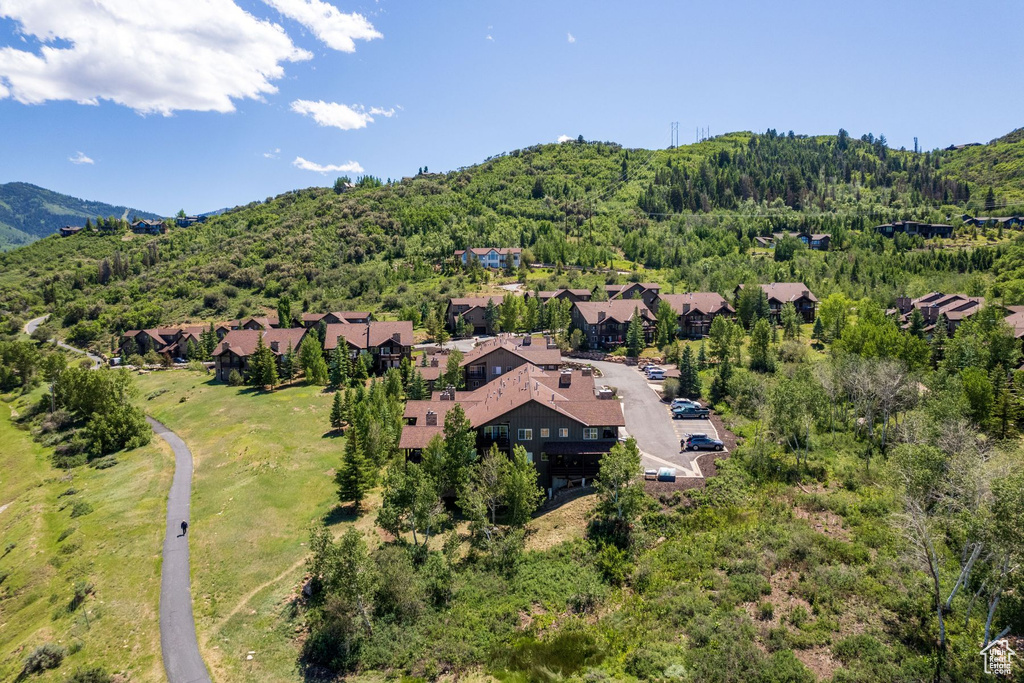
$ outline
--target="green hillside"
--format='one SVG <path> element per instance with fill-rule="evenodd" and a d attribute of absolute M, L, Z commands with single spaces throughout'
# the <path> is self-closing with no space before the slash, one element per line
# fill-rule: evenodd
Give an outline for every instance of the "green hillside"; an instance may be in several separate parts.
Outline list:
<path fill-rule="evenodd" d="M 129 219 L 133 216 L 152 219 L 160 218 L 154 214 L 123 206 L 116 206 L 100 202 L 83 200 L 25 183 L 13 182 L 0 185 L 0 251 L 28 244 L 36 240 L 53 234 L 66 225 L 82 225 L 86 219 L 113 217 Z"/>
<path fill-rule="evenodd" d="M 258 311 L 285 293 L 311 310 L 328 310 L 355 305 L 418 321 L 453 293 L 480 289 L 479 277 L 459 272 L 451 279 L 453 250 L 477 245 L 523 246 L 530 262 L 641 269 L 635 276 L 660 279 L 673 288 L 729 291 L 743 281 L 803 279 L 821 297 L 839 289 L 853 298 L 870 294 L 884 303 L 893 296 L 929 287 L 968 288 L 982 295 L 990 283 L 987 270 L 1002 249 L 920 252 L 921 239 L 886 240 L 861 230 L 892 219 L 910 218 L 954 223 L 964 245 L 999 244 L 1001 236 L 963 228 L 959 215 L 984 213 L 984 197 L 970 158 L 988 149 L 1009 158 L 1021 142 L 997 142 L 982 148 L 917 154 L 888 148 L 881 139 L 840 136 L 806 137 L 769 133 L 734 133 L 673 150 L 629 150 L 613 143 L 575 142 L 517 150 L 447 174 L 424 174 L 402 182 L 383 184 L 370 177 L 343 194 L 324 187 L 299 190 L 215 216 L 206 223 L 155 237 L 84 234 L 66 239 L 51 237 L 0 257 L 0 306 L 15 312 L 53 308 L 64 327 L 76 326 L 82 343 L 128 329 L 192 319 L 226 319 Z M 831 232 L 836 252 L 799 252 L 790 260 L 750 259 L 754 237 L 789 228 Z M 1002 204 L 1020 190 L 1014 174 L 984 177 Z M 535 271 L 530 287 L 569 282 L 569 276 Z M 582 275 L 574 271 L 571 279 L 590 287 L 597 279 L 627 279 L 629 275 Z"/>

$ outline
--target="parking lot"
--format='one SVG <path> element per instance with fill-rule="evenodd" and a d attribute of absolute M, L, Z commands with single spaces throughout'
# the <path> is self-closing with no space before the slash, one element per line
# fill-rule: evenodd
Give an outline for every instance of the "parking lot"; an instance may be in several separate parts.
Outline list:
<path fill-rule="evenodd" d="M 703 477 L 696 460 L 704 451 L 692 451 L 680 452 L 680 439 L 687 433 L 701 432 L 718 439 L 718 433 L 711 420 L 697 419 L 672 420 L 669 406 L 660 400 L 657 382 L 648 382 L 646 376 L 635 367 L 616 363 L 596 361 L 592 364 L 601 371 L 603 377 L 598 379 L 598 383 L 616 387 L 622 400 L 627 433 L 636 438 L 642 454 L 642 461 L 644 469 L 657 469 L 663 467 L 675 467 L 677 477 Z"/>

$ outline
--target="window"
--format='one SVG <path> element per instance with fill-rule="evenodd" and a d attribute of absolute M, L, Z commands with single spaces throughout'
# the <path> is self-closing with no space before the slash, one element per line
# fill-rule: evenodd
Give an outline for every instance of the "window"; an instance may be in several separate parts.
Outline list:
<path fill-rule="evenodd" d="M 531 441 L 533 438 L 533 429 L 519 429 L 517 439 L 520 441 Z"/>
<path fill-rule="evenodd" d="M 502 367 L 500 366 L 494 366 L 493 369 L 493 373 L 496 377 L 497 376 L 502 374 Z"/>
<path fill-rule="evenodd" d="M 569 434 L 569 432 L 568 428 L 559 428 L 559 433 L 558 431 L 559 438 L 568 438 Z"/>
<path fill-rule="evenodd" d="M 485 426 L 483 431 L 485 437 L 492 440 L 507 439 L 508 437 L 508 425 L 488 425 L 490 426 Z"/>
<path fill-rule="evenodd" d="M 583 436 L 584 440 L 594 440 L 598 438 L 598 429 L 589 427 L 583 429 Z"/>
<path fill-rule="evenodd" d="M 541 456 L 541 462 L 548 462 L 549 458 L 549 457 L 547 453 L 542 453 Z"/>
<path fill-rule="evenodd" d="M 532 464 L 534 463 L 534 459 L 533 454 L 532 452 L 528 452 L 526 453 L 528 461 L 528 462 Z"/>
<path fill-rule="evenodd" d="M 540 437 L 543 438 L 549 438 L 550 436 L 550 429 L 548 428 L 541 428 L 540 433 Z"/>

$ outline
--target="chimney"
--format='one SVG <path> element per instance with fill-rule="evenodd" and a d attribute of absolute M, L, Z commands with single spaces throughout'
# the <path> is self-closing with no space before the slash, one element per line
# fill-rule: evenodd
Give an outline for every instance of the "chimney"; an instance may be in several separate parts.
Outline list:
<path fill-rule="evenodd" d="M 279 341 L 270 341 L 270 349 L 275 353 L 279 353 Z"/>
<path fill-rule="evenodd" d="M 396 332 L 392 334 L 392 341 L 396 343 L 401 344 L 401 334 L 398 332 Z"/>
<path fill-rule="evenodd" d="M 572 370 L 561 370 L 559 377 L 559 387 L 566 387 L 571 386 L 572 376 Z"/>
<path fill-rule="evenodd" d="M 614 392 L 606 386 L 599 390 L 597 395 L 598 399 L 605 400 L 609 400 L 614 398 Z"/>
<path fill-rule="evenodd" d="M 603 322 L 606 317 L 606 312 L 604 311 L 598 311 L 598 322 Z"/>
<path fill-rule="evenodd" d="M 426 426 L 437 426 L 437 413 L 429 409 L 426 414 Z"/>
<path fill-rule="evenodd" d="M 432 357 L 430 360 L 430 367 L 439 367 L 439 361 L 436 357 Z"/>
<path fill-rule="evenodd" d="M 523 337 L 522 344 L 524 346 L 531 346 L 532 344 L 532 336 L 530 335 L 526 335 L 528 336 Z"/>
<path fill-rule="evenodd" d="M 688 313 L 690 309 L 690 304 L 688 303 L 684 303 L 682 307 L 682 314 L 684 315 L 688 314 Z"/>
<path fill-rule="evenodd" d="M 810 294 L 809 290 L 803 290 L 802 293 L 802 297 L 807 298 L 809 298 Z"/>
<path fill-rule="evenodd" d="M 592 376 L 592 367 L 588 366 L 586 366 L 582 368 L 581 372 L 581 376 L 588 377 Z"/>
<path fill-rule="evenodd" d="M 230 350 L 231 346 L 229 341 L 225 340 L 222 341 L 224 351 Z"/>

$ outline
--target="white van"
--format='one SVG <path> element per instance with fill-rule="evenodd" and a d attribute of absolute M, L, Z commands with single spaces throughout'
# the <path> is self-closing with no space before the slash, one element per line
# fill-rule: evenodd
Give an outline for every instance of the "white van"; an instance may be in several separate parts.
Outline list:
<path fill-rule="evenodd" d="M 653 367 L 647 369 L 647 375 L 649 380 L 665 380 L 665 369 L 658 367 Z"/>

